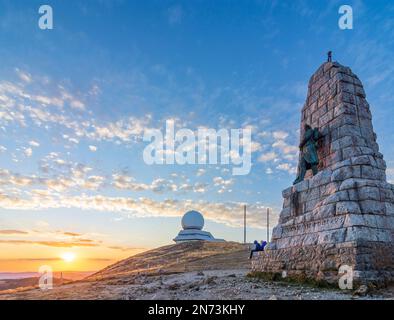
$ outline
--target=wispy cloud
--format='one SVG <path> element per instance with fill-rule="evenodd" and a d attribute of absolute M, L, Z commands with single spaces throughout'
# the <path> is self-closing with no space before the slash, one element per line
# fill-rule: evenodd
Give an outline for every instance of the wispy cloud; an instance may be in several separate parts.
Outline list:
<path fill-rule="evenodd" d="M 244 203 L 230 202 L 216 202 L 185 200 L 166 199 L 162 201 L 158 201 L 150 198 L 142 198 L 135 199 L 128 197 L 108 197 L 99 195 L 97 196 L 62 196 L 62 198 L 33 196 L 27 199 L 6 196 L 0 194 L 0 205 L 4 208 L 23 210 L 39 210 L 52 208 L 76 208 L 84 210 L 90 210 L 121 213 L 131 217 L 179 217 L 189 210 L 198 210 L 204 213 L 205 218 L 234 227 L 242 227 L 242 220 L 240 216 Z M 261 210 L 265 210 L 265 206 L 259 203 L 255 203 L 248 206 L 250 214 L 249 225 L 256 227 L 263 227 L 264 224 L 261 218 Z M 278 213 L 273 213 L 274 220 Z M 82 244 L 84 242 L 75 242 Z"/>
<path fill-rule="evenodd" d="M 0 235 L 23 235 L 28 234 L 28 232 L 20 230 L 0 230 Z"/>
<path fill-rule="evenodd" d="M 99 244 L 93 243 L 89 243 L 80 241 L 74 242 L 49 241 L 45 241 L 23 240 L 0 240 L 0 244 L 22 245 L 26 245 L 29 244 L 46 246 L 53 247 L 63 247 L 67 248 L 72 247 L 94 247 L 99 246 Z"/>

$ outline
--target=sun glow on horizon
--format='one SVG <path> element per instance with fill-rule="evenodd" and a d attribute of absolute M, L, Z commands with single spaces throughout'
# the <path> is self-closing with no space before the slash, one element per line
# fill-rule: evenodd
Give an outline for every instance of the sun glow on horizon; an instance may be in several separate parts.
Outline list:
<path fill-rule="evenodd" d="M 70 252 L 66 252 L 61 255 L 61 260 L 62 258 L 64 262 L 70 263 L 74 261 L 76 257 L 76 255 L 74 253 Z"/>

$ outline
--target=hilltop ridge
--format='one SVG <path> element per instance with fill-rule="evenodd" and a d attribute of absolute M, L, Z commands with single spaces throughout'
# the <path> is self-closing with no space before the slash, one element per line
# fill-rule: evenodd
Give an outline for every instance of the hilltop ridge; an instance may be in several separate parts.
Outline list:
<path fill-rule="evenodd" d="M 249 245 L 235 242 L 216 242 L 197 241 L 193 242 L 187 242 L 169 245 L 157 248 L 137 254 L 113 264 L 86 278 L 86 280 L 95 281 L 116 277 L 140 274 L 165 274 L 205 270 L 230 269 L 248 269 L 250 265 L 248 258 Z"/>

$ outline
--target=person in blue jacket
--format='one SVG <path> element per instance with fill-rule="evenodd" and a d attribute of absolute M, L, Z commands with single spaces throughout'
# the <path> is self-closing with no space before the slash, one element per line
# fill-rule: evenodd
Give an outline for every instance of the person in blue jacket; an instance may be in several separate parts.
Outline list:
<path fill-rule="evenodd" d="M 254 249 L 251 250 L 250 256 L 249 260 L 250 259 L 253 257 L 253 253 L 255 252 L 264 251 L 264 249 L 267 244 L 267 242 L 266 241 L 262 241 L 261 244 L 256 240 L 254 242 Z"/>

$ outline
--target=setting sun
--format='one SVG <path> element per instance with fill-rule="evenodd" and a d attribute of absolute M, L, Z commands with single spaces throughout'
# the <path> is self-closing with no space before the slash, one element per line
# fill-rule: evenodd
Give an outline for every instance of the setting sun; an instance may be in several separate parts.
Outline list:
<path fill-rule="evenodd" d="M 76 256 L 74 253 L 70 252 L 66 252 L 61 255 L 61 257 L 64 261 L 70 263 L 68 262 L 73 262 L 75 260 Z"/>

